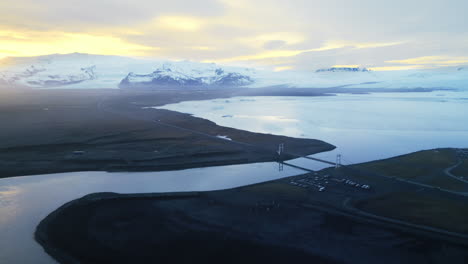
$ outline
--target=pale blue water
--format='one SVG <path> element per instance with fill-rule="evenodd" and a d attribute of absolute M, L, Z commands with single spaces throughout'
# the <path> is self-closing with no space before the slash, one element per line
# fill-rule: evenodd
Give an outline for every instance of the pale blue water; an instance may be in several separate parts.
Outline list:
<path fill-rule="evenodd" d="M 201 101 L 190 101 L 163 106 L 162 108 L 191 114 L 214 121 L 219 125 L 257 132 L 323 140 L 338 147 L 335 151 L 313 155 L 334 161 L 337 153 L 343 154 L 343 163 L 356 163 L 385 158 L 425 149 L 444 147 L 468 147 L 468 92 L 437 91 L 428 93 L 380 93 L 361 95 L 341 94 L 337 96 L 303 97 L 241 97 Z M 316 169 L 321 166 L 306 164 Z M 294 162 L 301 164 L 301 160 Z"/>

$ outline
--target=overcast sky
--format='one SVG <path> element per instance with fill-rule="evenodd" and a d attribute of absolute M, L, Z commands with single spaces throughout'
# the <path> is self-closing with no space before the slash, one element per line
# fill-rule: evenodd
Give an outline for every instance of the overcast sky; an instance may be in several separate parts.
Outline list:
<path fill-rule="evenodd" d="M 0 5 L 0 57 L 11 56 L 26 56 L 76 52 L 214 62 L 226 64 L 273 68 L 277 70 L 309 70 L 340 65 L 358 65 L 379 70 L 387 70 L 449 66 L 468 64 L 468 1 L 464 0 L 354 0 L 198 0 L 194 1 L 164 0 L 1 0 Z"/>

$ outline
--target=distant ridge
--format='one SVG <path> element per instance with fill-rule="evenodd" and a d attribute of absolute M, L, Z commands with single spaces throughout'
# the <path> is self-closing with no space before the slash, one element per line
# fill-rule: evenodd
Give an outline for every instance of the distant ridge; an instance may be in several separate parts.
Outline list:
<path fill-rule="evenodd" d="M 9 57 L 0 60 L 0 85 L 8 87 L 50 88 L 79 88 L 83 89 L 106 88 L 118 89 L 149 88 L 169 87 L 179 89 L 198 88 L 249 87 L 253 88 L 262 87 L 329 88 L 339 87 L 368 89 L 455 89 L 468 90 L 468 77 L 466 65 L 433 69 L 422 69 L 391 71 L 373 71 L 363 67 L 335 67 L 320 69 L 313 71 L 292 71 L 276 72 L 267 68 L 262 70 L 258 69 L 188 61 L 174 61 L 158 59 L 140 59 L 120 56 L 98 55 L 78 53 L 56 54 L 32 57 Z"/>
<path fill-rule="evenodd" d="M 315 71 L 317 72 L 369 72 L 370 70 L 366 68 L 354 67 L 330 67 L 332 68 L 324 69 L 319 69 Z"/>
<path fill-rule="evenodd" d="M 119 88 L 139 88 L 163 86 L 173 86 L 178 87 L 195 86 L 202 87 L 200 86 L 235 87 L 246 86 L 254 83 L 254 80 L 248 75 L 236 72 L 228 71 L 214 64 L 210 64 L 202 70 L 199 70 L 192 62 L 192 65 L 188 65 L 183 62 L 177 62 L 175 63 L 165 63 L 162 67 L 158 68 L 153 72 L 149 74 L 136 74 L 132 72 L 127 75 L 119 84 Z"/>

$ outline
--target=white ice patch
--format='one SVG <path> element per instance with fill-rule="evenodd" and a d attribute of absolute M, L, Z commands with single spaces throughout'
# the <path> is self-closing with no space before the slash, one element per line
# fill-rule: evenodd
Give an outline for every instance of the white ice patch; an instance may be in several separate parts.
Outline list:
<path fill-rule="evenodd" d="M 231 141 L 232 139 L 227 136 L 223 135 L 218 135 L 215 137 L 219 137 L 218 138 Z"/>

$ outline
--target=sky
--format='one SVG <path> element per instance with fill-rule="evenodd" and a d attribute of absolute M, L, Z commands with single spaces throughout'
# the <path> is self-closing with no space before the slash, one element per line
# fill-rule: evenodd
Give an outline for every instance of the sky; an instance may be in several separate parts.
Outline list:
<path fill-rule="evenodd" d="M 212 62 L 228 65 L 239 65 L 273 69 L 277 71 L 294 70 L 312 71 L 320 68 L 336 66 L 359 66 L 379 70 L 395 70 L 455 66 L 468 64 L 468 20 L 466 16 L 468 1 L 464 0 L 313 0 L 198 0 L 194 1 L 168 0 L 1 0 L 0 5 L 0 58 L 10 56 L 30 56 L 77 52 L 97 54 Z"/>

